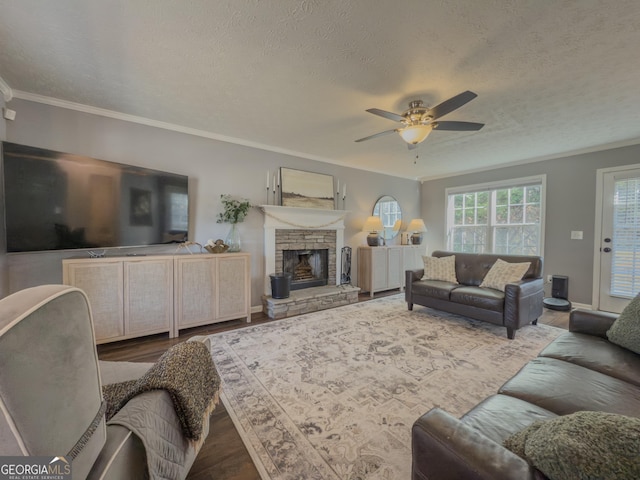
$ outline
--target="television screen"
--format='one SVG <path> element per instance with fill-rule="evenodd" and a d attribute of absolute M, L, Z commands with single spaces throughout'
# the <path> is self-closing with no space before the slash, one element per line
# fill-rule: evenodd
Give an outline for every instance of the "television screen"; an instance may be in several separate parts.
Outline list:
<path fill-rule="evenodd" d="M 173 243 L 186 241 L 188 232 L 188 177 L 180 175 L 15 144 L 2 142 L 6 243 L 8 252 L 22 252 L 84 248 L 88 249 Z"/>

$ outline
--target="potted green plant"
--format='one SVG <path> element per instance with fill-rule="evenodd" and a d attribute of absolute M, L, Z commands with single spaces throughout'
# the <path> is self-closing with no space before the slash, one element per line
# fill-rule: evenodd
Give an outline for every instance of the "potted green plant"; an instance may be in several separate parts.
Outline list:
<path fill-rule="evenodd" d="M 229 247 L 228 252 L 236 252 L 241 250 L 241 242 L 236 225 L 244 220 L 248 213 L 251 207 L 251 203 L 246 199 L 237 199 L 228 194 L 221 194 L 221 200 L 223 207 L 223 211 L 218 214 L 217 223 L 230 223 L 232 226 L 225 242 Z"/>

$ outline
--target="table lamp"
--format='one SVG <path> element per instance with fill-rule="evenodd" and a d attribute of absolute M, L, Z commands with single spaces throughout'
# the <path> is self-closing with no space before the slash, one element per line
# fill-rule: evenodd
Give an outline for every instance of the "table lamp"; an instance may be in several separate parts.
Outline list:
<path fill-rule="evenodd" d="M 412 219 L 407 227 L 406 231 L 412 233 L 411 238 L 411 243 L 414 245 L 420 245 L 422 241 L 422 233 L 427 231 L 424 221 L 421 219 Z"/>
<path fill-rule="evenodd" d="M 367 244 L 370 246 L 379 246 L 381 242 L 381 238 L 379 234 L 384 228 L 380 217 L 374 216 L 368 217 L 363 226 L 362 230 L 370 233 L 367 237 Z"/>

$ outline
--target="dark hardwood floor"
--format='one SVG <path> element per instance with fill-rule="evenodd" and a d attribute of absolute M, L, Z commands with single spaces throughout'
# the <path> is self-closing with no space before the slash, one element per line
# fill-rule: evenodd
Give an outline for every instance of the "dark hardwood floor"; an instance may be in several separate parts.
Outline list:
<path fill-rule="evenodd" d="M 188 480 L 259 480 L 260 477 L 224 405 L 220 403 L 210 418 L 210 432 L 188 475 Z M 97 346 L 100 360 L 121 361 L 154 362 L 171 346 L 195 335 L 207 335 L 272 321 L 262 313 L 253 314 L 251 325 L 240 319 L 181 331 L 179 338 L 170 339 L 166 334 L 139 338 L 106 344 Z M 546 324 L 568 329 L 569 313 L 545 309 L 538 323 Z M 376 294 L 375 298 L 399 293 L 397 289 Z M 360 294 L 359 301 L 370 301 L 369 294 Z"/>

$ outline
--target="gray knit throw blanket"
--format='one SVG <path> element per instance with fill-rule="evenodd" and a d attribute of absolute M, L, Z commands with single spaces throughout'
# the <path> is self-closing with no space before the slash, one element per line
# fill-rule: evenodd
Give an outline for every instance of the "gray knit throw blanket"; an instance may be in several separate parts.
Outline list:
<path fill-rule="evenodd" d="M 198 441 L 202 433 L 203 418 L 206 413 L 211 413 L 217 403 L 220 379 L 208 349 L 201 341 L 187 341 L 170 347 L 153 366 L 140 379 L 103 386 L 103 394 L 107 404 L 106 420 L 110 419 L 134 396 L 151 390 L 164 389 L 169 393 L 186 439 Z"/>

